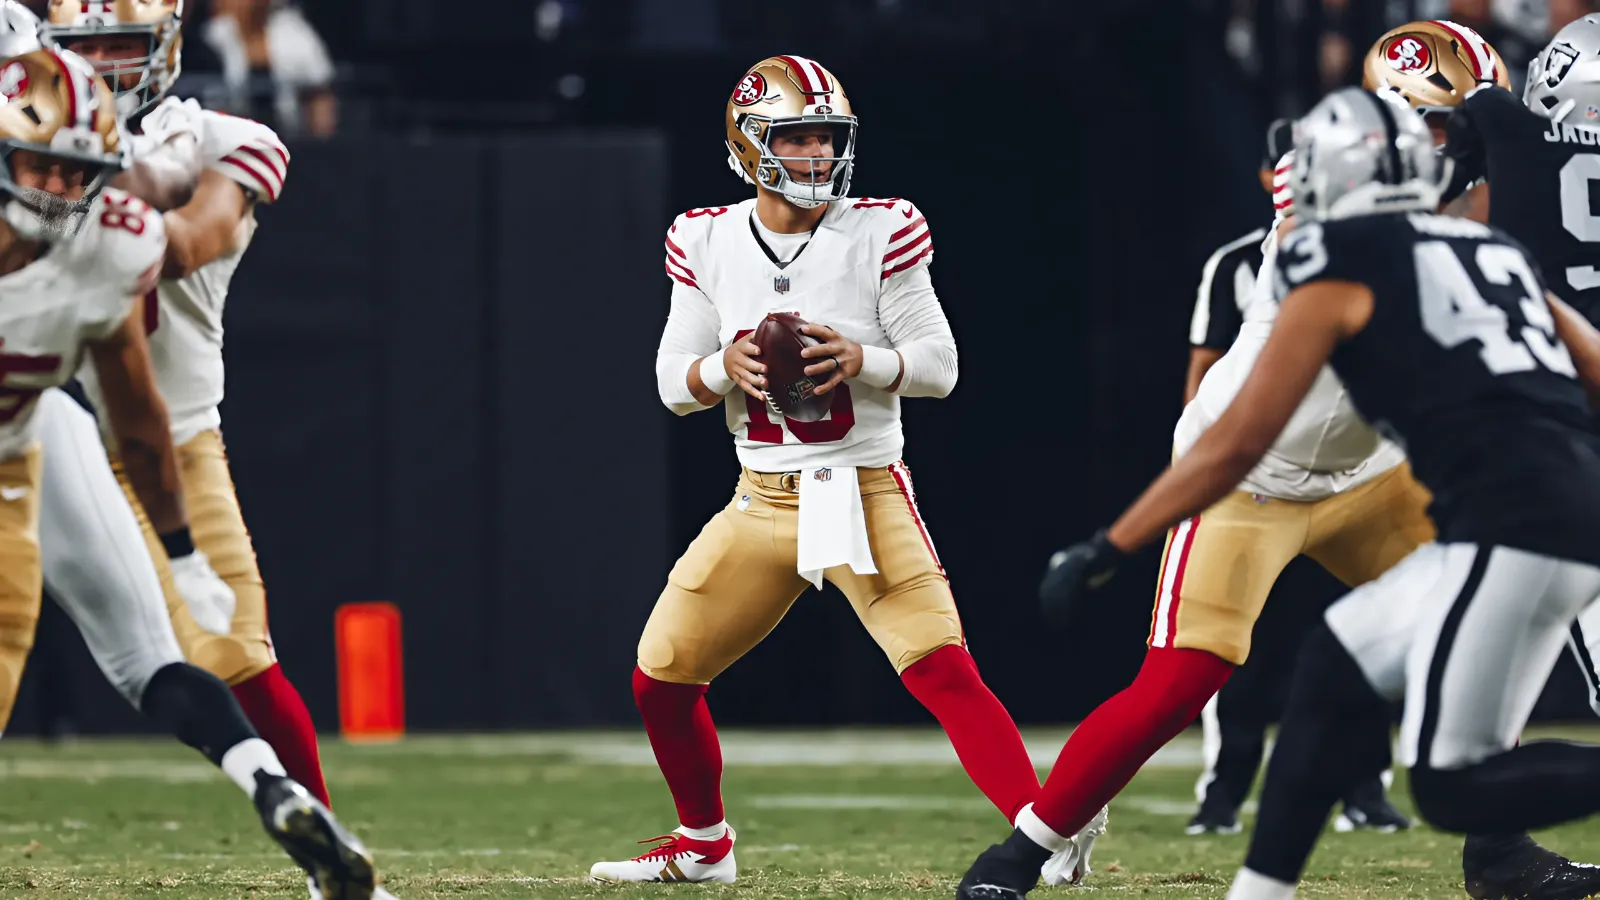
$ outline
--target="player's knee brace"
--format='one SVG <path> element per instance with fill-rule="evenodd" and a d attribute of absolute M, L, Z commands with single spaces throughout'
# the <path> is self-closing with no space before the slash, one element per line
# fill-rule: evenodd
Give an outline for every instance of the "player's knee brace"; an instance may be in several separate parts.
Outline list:
<path fill-rule="evenodd" d="M 139 701 L 140 710 L 164 727 L 182 742 L 198 750 L 219 766 L 223 755 L 234 746 L 257 735 L 229 688 L 218 677 L 187 663 L 173 663 L 161 669 L 149 680 Z"/>

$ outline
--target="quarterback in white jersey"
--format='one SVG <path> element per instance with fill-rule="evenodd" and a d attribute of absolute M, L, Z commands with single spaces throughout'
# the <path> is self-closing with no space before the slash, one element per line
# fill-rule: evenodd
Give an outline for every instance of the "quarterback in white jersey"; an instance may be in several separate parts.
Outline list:
<path fill-rule="evenodd" d="M 264 585 L 238 502 L 220 431 L 219 405 L 224 392 L 223 315 L 229 284 L 255 233 L 257 205 L 277 202 L 285 184 L 290 154 L 270 128 L 252 121 L 202 110 L 194 102 L 163 98 L 181 69 L 182 0 L 100 0 L 90 3 L 54 1 L 47 11 L 42 36 L 89 58 L 110 82 L 120 107 L 149 144 L 163 139 L 179 123 L 198 133 L 201 174 L 188 202 L 163 214 L 169 240 L 158 287 L 147 299 L 144 317 L 157 382 L 170 407 L 181 478 L 190 499 L 194 545 L 232 590 L 237 602 L 230 608 L 206 608 L 176 588 L 160 557 L 171 552 L 145 523 L 147 542 L 162 574 L 173 624 L 188 659 L 227 682 L 257 728 L 269 739 L 291 774 L 325 804 L 328 800 L 313 723 L 301 697 L 279 667 L 268 628 Z M 126 492 L 126 452 L 109 431 L 104 436 Z M 90 370 L 80 373 L 86 393 L 97 408 L 104 400 L 104 386 Z"/>
<path fill-rule="evenodd" d="M 87 61 L 50 46 L 0 63 L 0 196 L 0 391 L 0 729 L 8 719 L 35 629 L 41 596 L 41 530 L 55 543 L 83 554 L 95 541 L 115 534 L 119 520 L 137 534 L 127 506 L 116 496 L 103 506 L 98 528 L 72 534 L 47 526 L 51 512 L 81 507 L 70 485 L 54 492 L 43 476 L 42 438 L 65 471 L 96 474 L 69 451 L 76 449 L 64 417 L 40 412 L 44 403 L 70 403 L 56 388 L 85 365 L 102 384 L 102 415 L 123 449 L 129 489 L 179 564 L 195 554 L 169 417 L 154 379 L 139 308 L 159 277 L 167 243 L 163 217 L 144 202 L 104 185 L 127 164 L 112 94 Z M 135 583 L 133 593 L 112 591 L 66 604 L 106 673 L 142 711 L 212 759 L 249 795 L 268 833 L 302 866 L 319 890 L 338 897 L 372 897 L 373 869 L 370 855 L 305 788 L 286 776 L 281 760 L 253 729 L 225 684 L 183 660 L 147 559 L 116 574 Z M 85 573 L 98 571 L 92 560 L 78 568 Z"/>
<path fill-rule="evenodd" d="M 679 824 L 661 845 L 634 859 L 595 863 L 590 876 L 603 881 L 734 882 L 733 832 L 725 820 L 720 789 L 720 749 L 705 698 L 708 683 L 770 632 L 808 585 L 830 581 L 843 592 L 908 689 L 940 720 L 975 783 L 1010 820 L 1037 795 L 1038 782 L 1011 717 L 983 684 L 969 655 L 950 587 L 921 517 L 908 471 L 900 459 L 903 442 L 899 406 L 902 397 L 944 397 L 957 379 L 955 343 L 928 274 L 933 245 L 925 216 L 908 200 L 847 197 L 857 126 L 849 102 L 833 74 L 804 57 L 776 55 L 744 72 L 725 108 L 726 139 L 732 168 L 756 188 L 756 198 L 734 206 L 697 209 L 678 217 L 667 233 L 665 265 L 674 291 L 656 362 L 662 403 L 681 415 L 723 404 L 743 468 L 732 498 L 677 561 L 640 638 L 633 687 L 649 738 L 678 810 Z M 747 337 L 769 312 L 793 310 L 810 323 L 803 329 L 822 343 L 806 350 L 808 372 L 832 398 L 828 415 L 814 423 L 785 419 L 768 404 L 759 348 Z"/>

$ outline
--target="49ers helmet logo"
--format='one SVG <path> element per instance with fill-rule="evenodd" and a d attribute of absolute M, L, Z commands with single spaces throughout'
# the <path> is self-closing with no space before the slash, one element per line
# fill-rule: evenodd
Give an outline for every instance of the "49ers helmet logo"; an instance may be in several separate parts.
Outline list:
<path fill-rule="evenodd" d="M 0 70 L 0 95 L 4 96 L 6 102 L 13 102 L 27 91 L 29 84 L 29 80 L 26 69 L 21 63 L 13 61 Z"/>
<path fill-rule="evenodd" d="M 763 75 L 753 71 L 746 74 L 734 91 L 731 101 L 738 106 L 749 106 L 759 102 L 766 93 L 766 83 Z"/>
<path fill-rule="evenodd" d="M 1389 66 L 1398 72 L 1407 73 L 1420 72 L 1428 68 L 1431 63 L 1431 53 L 1426 44 L 1411 35 L 1403 35 L 1389 44 L 1385 51 L 1385 57 Z"/>

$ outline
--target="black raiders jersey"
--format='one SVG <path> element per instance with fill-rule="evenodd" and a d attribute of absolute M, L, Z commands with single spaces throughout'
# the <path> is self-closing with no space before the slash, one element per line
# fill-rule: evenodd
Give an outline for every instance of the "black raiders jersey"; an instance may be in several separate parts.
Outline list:
<path fill-rule="evenodd" d="M 1276 295 L 1280 301 L 1297 286 L 1322 281 L 1356 282 L 1370 288 L 1374 305 L 1367 327 L 1335 349 L 1330 361 L 1360 415 L 1405 447 L 1416 477 L 1434 494 L 1430 512 L 1442 541 L 1497 544 L 1600 565 L 1600 439 L 1592 430 L 1590 409 L 1567 349 L 1555 337 L 1555 326 L 1538 273 L 1520 246 L 1503 232 L 1465 219 L 1422 213 L 1394 213 L 1299 225 L 1284 241 L 1277 260 Z"/>
<path fill-rule="evenodd" d="M 1490 84 L 1472 91 L 1450 117 L 1446 153 L 1455 163 L 1446 199 L 1451 199 L 1477 178 L 1486 178 L 1490 186 L 1489 221 L 1527 247 L 1553 292 L 1592 322 L 1600 326 L 1600 108 L 1576 109 L 1560 125 L 1529 111 L 1513 93 Z"/>

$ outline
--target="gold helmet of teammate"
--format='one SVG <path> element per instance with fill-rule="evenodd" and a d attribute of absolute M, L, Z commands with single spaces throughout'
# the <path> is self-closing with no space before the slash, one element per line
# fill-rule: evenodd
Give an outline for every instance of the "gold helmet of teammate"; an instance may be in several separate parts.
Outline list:
<path fill-rule="evenodd" d="M 0 62 L 0 193 L 3 197 L 5 220 L 28 237 L 60 237 L 73 231 L 110 176 L 127 165 L 114 96 L 91 64 L 69 51 L 45 48 Z M 21 186 L 15 178 L 21 152 L 34 165 L 42 157 L 66 170 L 61 176 L 71 189 L 66 197 L 37 188 Z"/>
<path fill-rule="evenodd" d="M 1421 114 L 1446 113 L 1458 105 L 1471 90 L 1480 84 L 1493 83 L 1509 89 L 1510 83 L 1506 65 L 1496 50 L 1473 28 L 1442 20 L 1412 22 L 1391 30 L 1374 43 L 1366 55 L 1363 68 L 1363 87 L 1369 91 L 1390 90 L 1398 94 Z"/>
<path fill-rule="evenodd" d="M 757 63 L 741 77 L 726 105 L 726 137 L 730 165 L 747 183 L 763 185 L 801 208 L 814 208 L 847 195 L 853 164 L 857 122 L 844 91 L 833 74 L 814 61 L 800 56 L 774 56 Z M 770 140 L 774 133 L 798 125 L 824 125 L 833 128 L 833 157 L 779 157 L 771 151 Z M 783 163 L 809 163 L 814 179 L 804 183 L 793 178 Z M 827 173 L 818 173 L 817 165 L 832 163 Z M 827 174 L 824 180 L 815 180 L 818 174 Z"/>
<path fill-rule="evenodd" d="M 50 0 L 41 33 L 44 39 L 81 52 L 97 60 L 97 67 L 116 95 L 119 112 L 131 119 L 161 100 L 181 73 L 182 23 L 184 0 Z M 85 44 L 80 50 L 79 44 L 87 39 L 113 40 L 122 37 L 137 42 L 138 46 L 101 55 Z"/>

